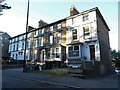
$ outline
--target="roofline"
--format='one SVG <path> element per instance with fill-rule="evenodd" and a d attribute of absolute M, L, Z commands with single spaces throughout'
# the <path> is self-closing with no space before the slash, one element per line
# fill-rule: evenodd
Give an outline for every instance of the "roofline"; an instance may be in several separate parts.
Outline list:
<path fill-rule="evenodd" d="M 110 30 L 102 15 L 99 10 L 98 7 L 94 7 L 94 8 L 87 10 L 86 10 L 82 12 L 79 12 L 81 13 L 73 16 L 70 16 L 59 20 L 46 25 L 39 28 L 35 28 L 31 31 L 28 32 L 28 33 L 36 31 L 39 29 L 45 28 L 52 25 L 56 23 L 58 23 L 67 19 L 68 19 L 82 15 L 86 13 L 93 12 L 91 11 L 96 11 L 96 12 L 100 17 L 105 25 L 108 29 L 109 32 Z M 11 39 L 16 37 L 21 36 L 27 33 L 23 33 L 21 34 L 20 34 L 16 36 L 9 38 Z"/>
<path fill-rule="evenodd" d="M 93 12 L 91 11 L 95 11 L 99 8 L 98 7 L 94 7 L 94 8 L 87 10 L 84 11 L 79 13 L 79 14 L 73 16 L 69 16 L 65 18 L 68 19 L 82 15 L 86 13 Z"/>
<path fill-rule="evenodd" d="M 107 27 L 108 31 L 110 31 L 109 27 L 108 26 L 101 13 L 99 9 L 97 7 L 96 13 L 99 15 L 103 22 L 106 27 Z"/>
<path fill-rule="evenodd" d="M 61 21 L 65 21 L 67 19 L 65 18 L 60 20 L 59 20 L 52 23 L 46 25 L 39 28 L 35 28 L 31 30 L 33 31 L 26 32 L 28 33 L 36 31 L 39 29 L 45 28 L 49 26 L 51 26 L 56 23 L 60 23 Z M 20 34 L 10 38 L 11 39 L 15 38 L 16 37 L 21 36 L 27 33 L 23 33 L 21 34 Z"/>
<path fill-rule="evenodd" d="M 84 14 L 87 13 L 94 11 L 97 11 L 95 12 L 99 15 L 103 22 L 106 27 L 107 27 L 108 31 L 110 31 L 109 27 L 108 26 L 101 13 L 99 9 L 97 8 L 99 7 L 96 7 L 82 12 L 79 12 L 81 13 L 73 16 L 66 17 L 66 19 L 71 19 L 71 18 L 79 16 Z"/>

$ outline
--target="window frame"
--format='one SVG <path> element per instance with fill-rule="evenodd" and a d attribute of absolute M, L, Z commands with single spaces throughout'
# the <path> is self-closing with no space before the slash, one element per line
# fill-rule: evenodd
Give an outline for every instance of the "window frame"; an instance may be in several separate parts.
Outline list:
<path fill-rule="evenodd" d="M 80 45 L 72 45 L 74 46 L 69 46 L 68 48 L 68 56 L 73 58 L 74 57 L 80 57 Z M 79 55 L 75 56 L 70 56 L 70 53 L 77 53 Z M 75 46 L 78 46 L 79 47 L 78 50 L 75 50 Z M 71 51 L 69 48 L 72 47 Z"/>
<path fill-rule="evenodd" d="M 90 36 L 90 27 L 88 26 L 84 26 L 83 29 L 83 33 L 84 39 L 87 39 L 88 36 Z"/>
<path fill-rule="evenodd" d="M 89 20 L 89 16 L 90 15 L 87 14 L 83 15 L 82 20 L 84 22 L 88 20 Z"/>
<path fill-rule="evenodd" d="M 59 44 L 61 43 L 61 33 L 56 33 L 56 43 Z"/>
<path fill-rule="evenodd" d="M 73 29 L 72 32 L 72 38 L 73 40 L 77 40 L 78 39 L 77 36 L 77 29 Z M 75 30 L 75 34 L 74 32 Z"/>
<path fill-rule="evenodd" d="M 58 23 L 57 25 L 57 29 L 61 29 L 62 27 L 62 23 Z"/>
<path fill-rule="evenodd" d="M 55 58 L 60 58 L 60 51 L 59 53 L 60 48 L 58 47 L 54 49 L 56 50 L 55 54 Z"/>

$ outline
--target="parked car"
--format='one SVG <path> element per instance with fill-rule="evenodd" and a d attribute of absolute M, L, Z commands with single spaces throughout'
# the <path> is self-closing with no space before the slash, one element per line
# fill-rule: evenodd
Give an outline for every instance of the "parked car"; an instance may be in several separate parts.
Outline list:
<path fill-rule="evenodd" d="M 118 74 L 120 74 L 120 67 L 116 67 L 115 69 L 115 73 Z"/>

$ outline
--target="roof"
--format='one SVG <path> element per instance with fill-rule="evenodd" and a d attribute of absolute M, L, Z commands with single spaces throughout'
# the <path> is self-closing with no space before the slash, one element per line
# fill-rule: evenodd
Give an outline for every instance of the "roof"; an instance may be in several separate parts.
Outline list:
<path fill-rule="evenodd" d="M 54 25 L 56 22 L 56 24 L 61 22 L 67 19 L 68 19 L 78 16 L 82 15 L 86 13 L 93 12 L 91 11 L 96 11 L 96 12 L 100 17 L 102 20 L 104 24 L 108 29 L 109 32 L 110 30 L 102 15 L 99 10 L 98 7 L 96 7 L 82 12 L 79 12 L 81 13 L 73 16 L 71 16 L 67 17 L 54 22 L 49 24 L 45 23 L 47 24 L 35 29 L 34 27 L 34 29 L 29 31 L 28 33 L 31 32 L 38 31 L 36 30 L 44 28 Z M 22 33 L 24 34 L 20 34 L 9 39 L 11 39 L 25 34 L 27 33 Z M 40 21 L 41 21 L 41 20 L 40 19 Z"/>
<path fill-rule="evenodd" d="M 103 22 L 106 27 L 107 27 L 108 31 L 110 31 L 109 27 L 108 26 L 101 13 L 97 7 L 96 13 L 99 15 Z"/>
<path fill-rule="evenodd" d="M 96 12 L 100 17 L 102 20 L 104 24 L 108 29 L 109 32 L 110 30 L 102 15 L 99 9 L 97 8 L 99 7 L 96 7 L 82 12 L 79 12 L 81 13 L 73 16 L 66 17 L 68 18 L 65 19 L 68 19 L 79 16 L 85 14 L 90 13 L 88 12 L 96 11 Z"/>

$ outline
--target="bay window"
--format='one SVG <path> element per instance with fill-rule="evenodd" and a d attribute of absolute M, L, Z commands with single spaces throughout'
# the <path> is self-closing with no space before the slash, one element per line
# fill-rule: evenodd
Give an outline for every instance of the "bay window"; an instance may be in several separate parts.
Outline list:
<path fill-rule="evenodd" d="M 68 51 L 69 57 L 79 57 L 80 55 L 79 56 L 80 49 L 79 45 L 74 45 L 76 46 L 72 46 L 68 47 Z"/>

